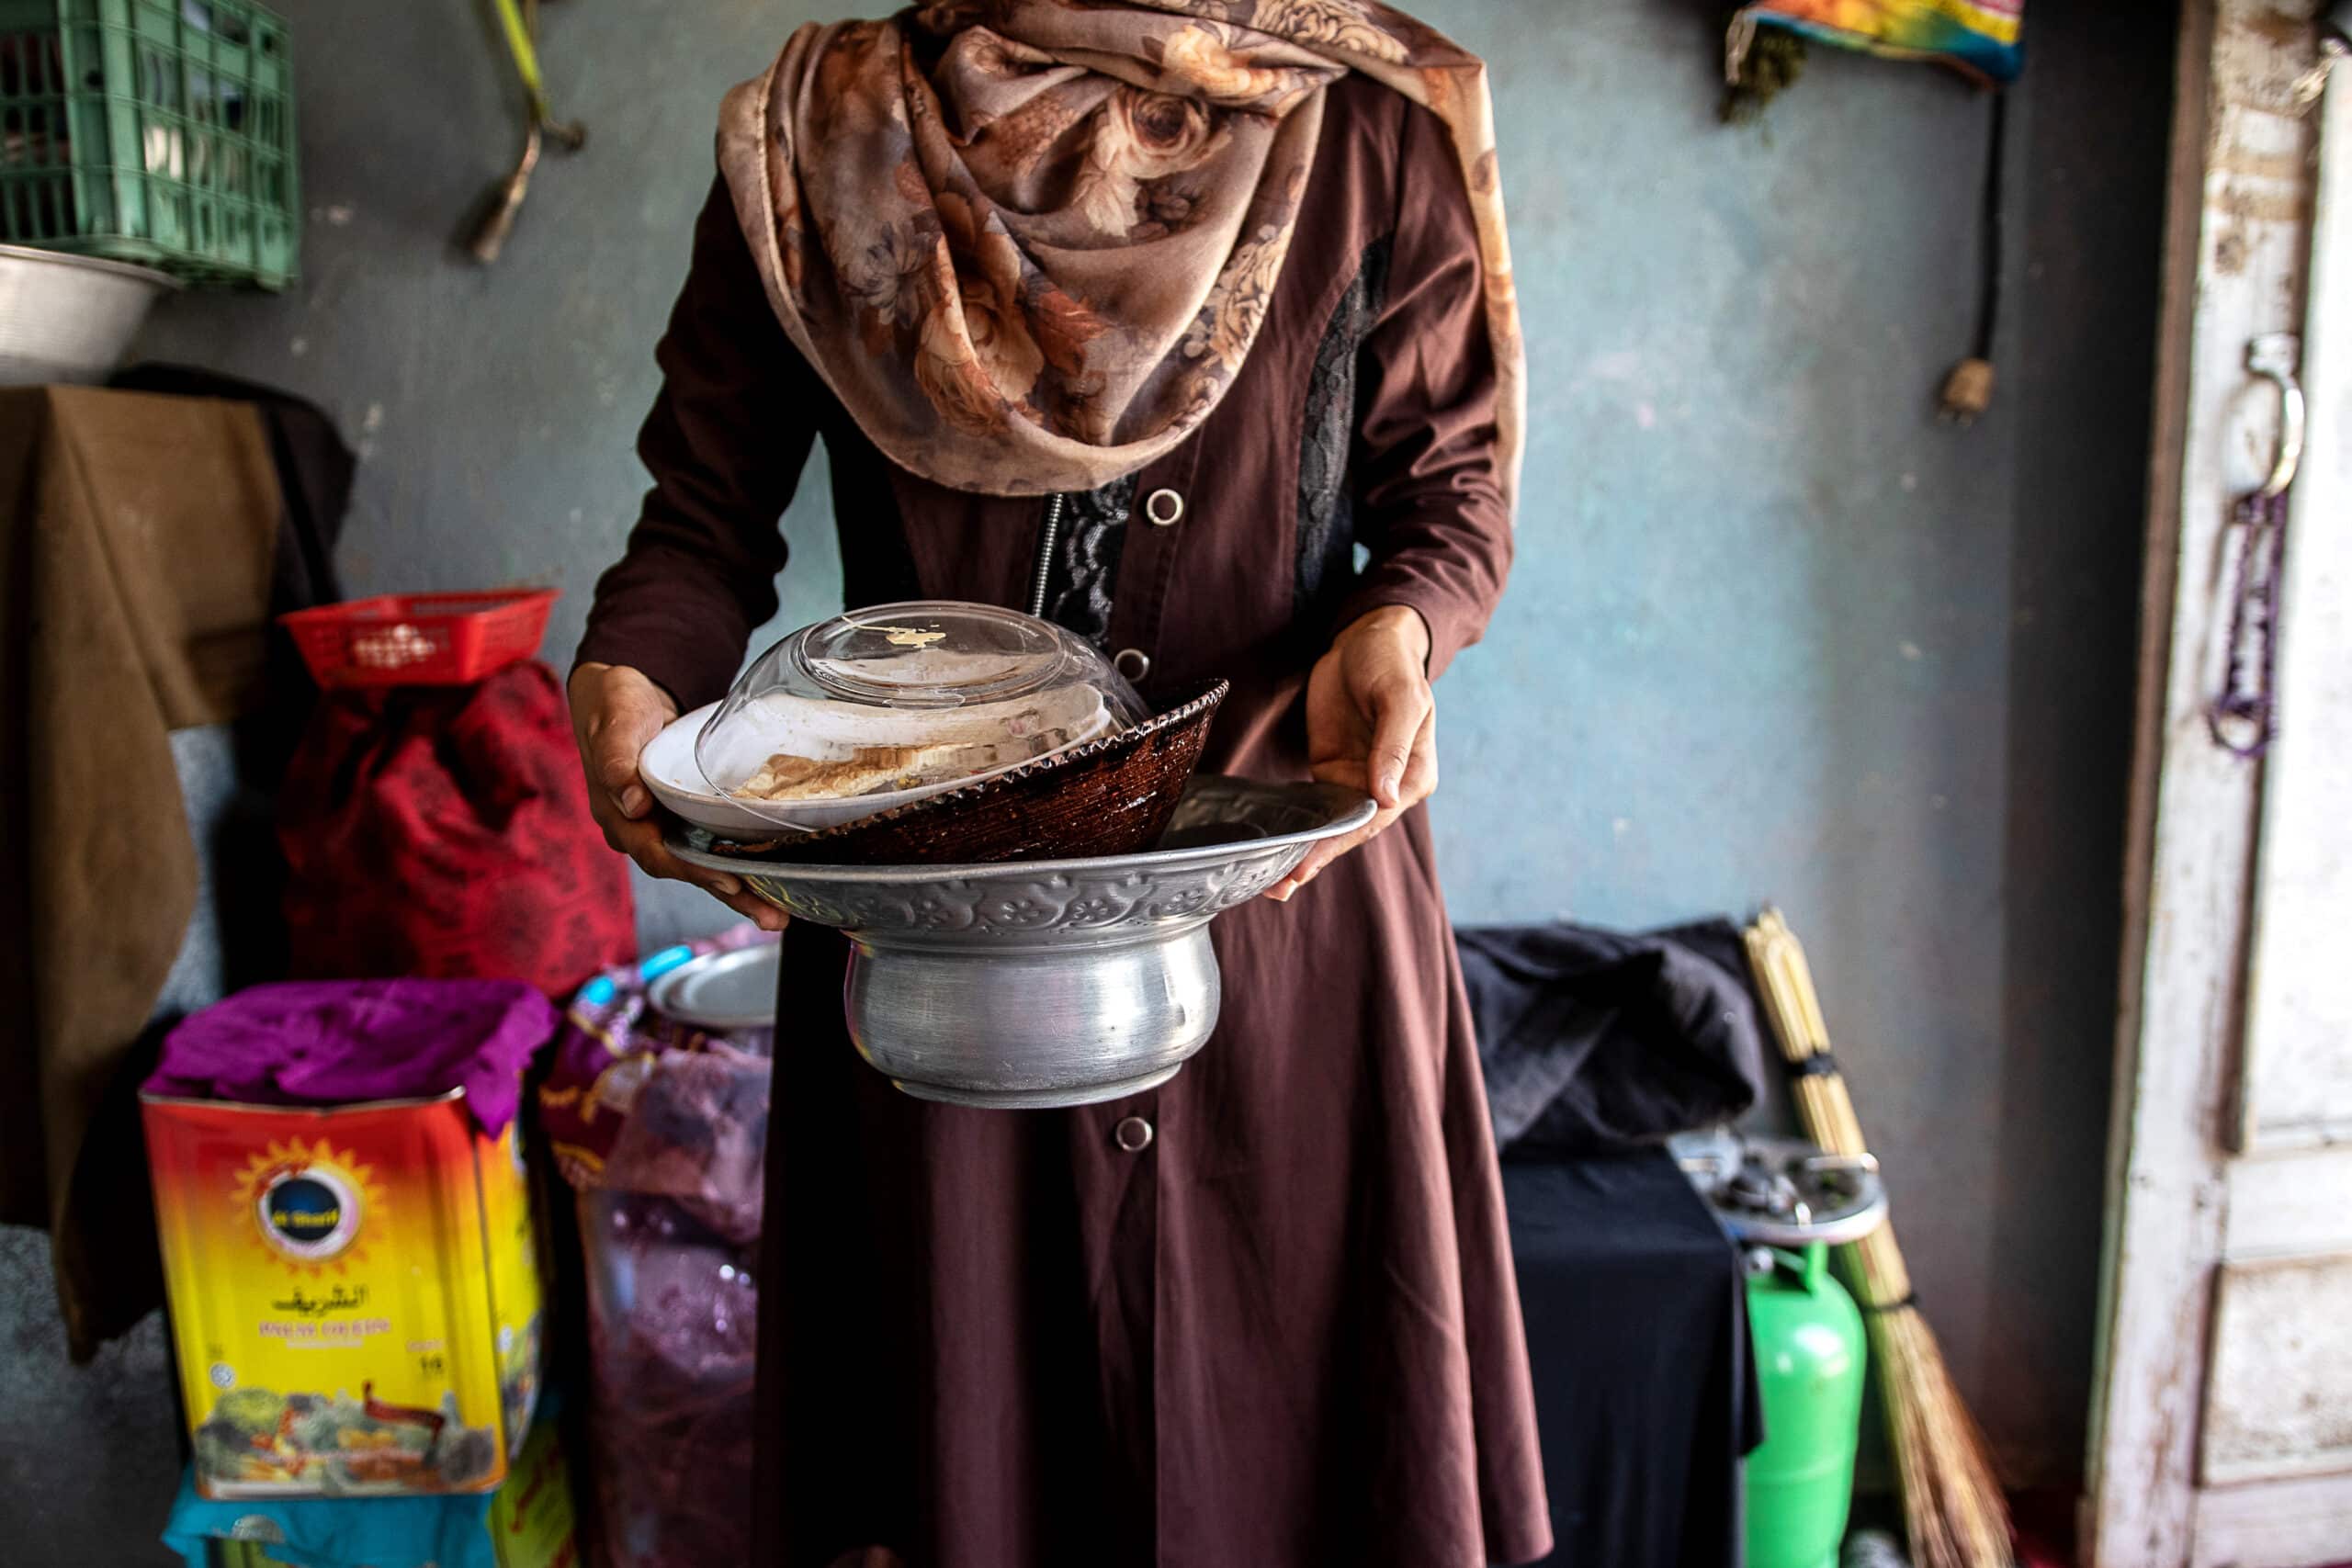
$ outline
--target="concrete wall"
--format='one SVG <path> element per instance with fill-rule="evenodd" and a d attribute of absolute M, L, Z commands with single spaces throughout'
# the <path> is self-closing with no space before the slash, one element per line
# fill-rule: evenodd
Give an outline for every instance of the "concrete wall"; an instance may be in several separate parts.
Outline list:
<path fill-rule="evenodd" d="M 1424 0 L 1419 11 L 1491 59 L 1532 370 L 1532 438 L 1517 580 L 1488 643 L 1462 660 L 1441 692 L 1446 785 L 1435 809 L 1454 914 L 1466 921 L 1579 919 L 1632 925 L 1779 900 L 1807 939 L 1864 1120 L 1887 1161 L 1919 1291 L 1988 1429 L 2024 1472 L 2064 1471 L 2078 1456 L 2088 1370 L 2118 900 L 2120 816 L 2170 50 L 2161 25 L 2093 37 L 2091 22 L 2036 13 L 2032 73 L 2013 104 L 2002 384 L 1992 416 L 1964 433 L 1932 423 L 1932 389 L 1969 339 L 1985 103 L 1939 73 L 1826 53 L 1757 129 L 1715 124 L 1714 5 L 1688 0 Z M 302 288 L 281 300 L 195 296 L 171 304 L 143 347 L 294 387 L 328 405 L 367 456 L 342 561 L 354 591 L 541 581 L 565 589 L 548 650 L 569 649 L 597 570 L 616 553 L 642 483 L 628 444 L 655 383 L 650 352 L 685 261 L 687 220 L 707 186 L 712 104 L 819 5 L 581 0 L 548 10 L 546 58 L 560 109 L 591 123 L 589 149 L 544 162 L 505 259 L 484 272 L 452 254 L 463 215 L 512 156 L 510 93 L 468 0 L 368 7 L 286 0 L 297 30 L 309 222 Z M 0 1459 L 113 1444 L 124 1423 L 167 1418 L 153 1399 L 61 1397 L 37 1437 L 17 1400 L 0 1401 Z M 839 582 L 825 484 L 814 473 L 785 524 L 796 547 L 779 630 L 834 608 Z M 34 1265 L 12 1239 L 18 1291 L 0 1301 L 21 1349 L 39 1350 Z M 648 941 L 712 923 L 717 906 L 648 893 Z M 117 1511 L 161 1510 L 161 1480 Z"/>

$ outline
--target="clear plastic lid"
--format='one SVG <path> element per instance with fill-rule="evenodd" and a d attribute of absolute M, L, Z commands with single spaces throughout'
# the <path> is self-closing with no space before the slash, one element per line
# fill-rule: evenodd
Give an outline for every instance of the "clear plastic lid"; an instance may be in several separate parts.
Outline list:
<path fill-rule="evenodd" d="M 1139 722 L 1148 712 L 1131 686 L 1091 644 L 1036 617 L 978 604 L 928 600 L 862 609 L 794 632 L 763 654 L 738 681 L 695 739 L 695 759 L 712 790 L 781 828 L 811 829 L 866 816 L 1047 755 Z"/>

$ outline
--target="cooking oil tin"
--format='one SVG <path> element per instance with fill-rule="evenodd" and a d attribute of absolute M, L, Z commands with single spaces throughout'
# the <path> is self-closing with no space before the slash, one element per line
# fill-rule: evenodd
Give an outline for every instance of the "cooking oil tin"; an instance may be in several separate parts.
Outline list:
<path fill-rule="evenodd" d="M 490 1497 L 479 1536 L 458 1542 L 453 1555 L 435 1559 L 445 1568 L 578 1568 L 581 1559 L 566 1453 L 555 1424 L 543 1419 L 535 1426 L 505 1483 Z M 311 1549 L 300 1556 L 304 1563 L 319 1561 L 321 1543 L 306 1530 L 297 1535 L 266 1514 L 238 1520 L 238 1537 L 210 1541 L 201 1568 L 295 1568 L 279 1551 L 289 1551 L 289 1541 L 297 1540 Z M 426 1547 L 413 1541 L 398 1561 L 413 1563 Z M 430 1538 L 446 1551 L 451 1549 L 450 1531 L 445 1529 Z M 353 1538 L 322 1531 L 338 1547 Z M 362 1510 L 381 1506 L 362 1503 Z"/>
<path fill-rule="evenodd" d="M 456 1089 L 438 1098 L 304 1109 L 142 1096 L 173 1334 L 194 1450 L 197 1491 L 208 1498 L 481 1492 L 499 1486 L 529 1426 L 538 1387 L 541 1290 L 528 1189 L 515 1126 L 485 1134 Z"/>

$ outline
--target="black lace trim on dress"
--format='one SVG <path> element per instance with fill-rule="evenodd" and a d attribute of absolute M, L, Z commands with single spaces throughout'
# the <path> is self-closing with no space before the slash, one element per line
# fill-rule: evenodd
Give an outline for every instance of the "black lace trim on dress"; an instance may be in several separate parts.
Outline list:
<path fill-rule="evenodd" d="M 1132 474 L 1090 492 L 1070 492 L 1066 501 L 1061 532 L 1048 576 L 1046 617 L 1107 650 L 1113 595 L 1137 482 Z"/>
<path fill-rule="evenodd" d="M 1303 621 L 1325 596 L 1341 591 L 1354 574 L 1354 537 L 1349 475 L 1355 432 L 1360 422 L 1359 361 L 1362 349 L 1385 304 L 1391 245 L 1385 236 L 1366 247 L 1356 276 L 1337 302 L 1317 349 L 1305 400 L 1297 494 L 1295 602 Z"/>
<path fill-rule="evenodd" d="M 1297 489 L 1297 543 L 1294 595 L 1302 625 L 1312 623 L 1314 608 L 1345 592 L 1354 578 L 1354 529 L 1348 480 L 1355 432 L 1361 417 L 1360 354 L 1385 304 L 1391 246 L 1385 237 L 1366 247 L 1354 277 L 1335 306 L 1317 350 L 1305 402 Z M 1094 491 L 1069 494 L 1047 581 L 1046 617 L 1106 650 L 1117 573 L 1138 484 L 1130 475 Z"/>

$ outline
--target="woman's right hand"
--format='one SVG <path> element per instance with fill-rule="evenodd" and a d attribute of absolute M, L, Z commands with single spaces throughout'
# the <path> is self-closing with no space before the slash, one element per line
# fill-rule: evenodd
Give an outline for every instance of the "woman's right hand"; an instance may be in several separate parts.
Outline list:
<path fill-rule="evenodd" d="M 766 931 L 780 931 L 787 919 L 783 911 L 755 896 L 735 876 L 684 864 L 666 848 L 650 794 L 639 775 L 638 761 L 644 746 L 677 716 L 676 706 L 664 690 L 633 667 L 584 662 L 572 672 L 568 690 L 575 736 L 585 773 L 592 814 L 610 847 L 630 857 L 649 876 L 694 883 Z"/>

